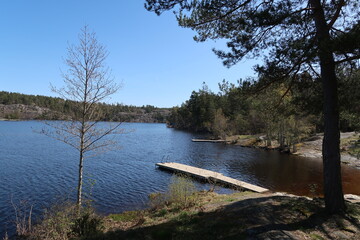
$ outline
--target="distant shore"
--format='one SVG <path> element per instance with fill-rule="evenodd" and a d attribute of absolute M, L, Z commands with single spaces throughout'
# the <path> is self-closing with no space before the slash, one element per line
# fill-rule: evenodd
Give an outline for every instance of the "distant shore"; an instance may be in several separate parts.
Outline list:
<path fill-rule="evenodd" d="M 0 118 L 0 121 L 28 121 L 28 120 L 14 119 L 10 119 Z"/>

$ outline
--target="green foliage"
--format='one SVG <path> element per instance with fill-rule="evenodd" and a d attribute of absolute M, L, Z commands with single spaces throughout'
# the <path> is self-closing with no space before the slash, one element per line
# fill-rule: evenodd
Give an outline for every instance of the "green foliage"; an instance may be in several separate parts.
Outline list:
<path fill-rule="evenodd" d="M 324 132 L 323 152 L 324 162 L 324 192 L 327 212 L 336 213 L 341 212 L 345 208 L 341 185 L 340 166 L 339 131 L 338 81 L 335 67 L 358 66 L 360 43 L 359 39 L 360 27 L 360 8 L 357 0 L 341 1 L 319 0 L 297 1 L 288 0 L 256 1 L 241 0 L 237 1 L 227 0 L 193 0 L 189 1 L 177 0 L 146 0 L 145 6 L 149 11 L 153 11 L 157 14 L 173 9 L 180 26 L 192 29 L 198 34 L 193 38 L 200 43 L 208 40 L 223 39 L 227 40 L 227 50 L 214 50 L 218 57 L 222 59 L 224 65 L 229 67 L 238 63 L 246 56 L 252 58 L 263 57 L 263 64 L 255 66 L 255 70 L 263 80 L 260 88 L 264 88 L 276 82 L 283 83 L 290 81 L 288 88 L 290 89 L 292 81 L 302 74 L 311 76 L 322 84 Z M 284 148 L 286 123 L 281 121 L 278 125 L 278 142 Z M 275 125 L 272 118 L 266 127 L 267 135 L 271 136 Z M 330 162 L 337 163 L 327 165 Z"/>
<path fill-rule="evenodd" d="M 159 217 L 165 216 L 168 212 L 167 209 L 161 209 L 157 212 L 156 216 Z"/>
<path fill-rule="evenodd" d="M 317 234 L 313 233 L 311 235 L 310 233 L 310 238 L 314 240 L 323 240 L 325 239 L 321 236 Z"/>
<path fill-rule="evenodd" d="M 227 131 L 228 125 L 228 121 L 224 115 L 222 111 L 222 109 L 217 109 L 219 110 L 216 110 L 214 118 L 212 125 L 212 129 L 211 129 L 213 133 L 216 137 L 221 139 L 225 139 L 228 132 Z"/>
<path fill-rule="evenodd" d="M 174 108 L 169 118 L 170 124 L 176 128 L 211 132 L 215 137 L 225 139 L 227 135 L 250 134 L 254 134 L 265 133 L 269 142 L 276 140 L 284 146 L 289 146 L 294 145 L 303 138 L 314 132 L 316 125 L 312 120 L 315 115 L 311 114 L 304 114 L 301 109 L 296 103 L 296 94 L 301 94 L 296 92 L 288 91 L 288 86 L 284 84 L 273 84 L 255 96 L 250 93 L 256 90 L 260 83 L 256 83 L 245 81 L 239 82 L 239 86 L 223 82 L 220 86 L 220 93 L 216 94 L 206 91 L 193 92 L 189 100 L 179 108 Z M 204 106 L 213 106 L 211 108 Z"/>
<path fill-rule="evenodd" d="M 5 118 L 10 120 L 19 119 L 19 113 L 17 112 L 13 113 L 7 114 L 6 113 Z"/>
<path fill-rule="evenodd" d="M 204 84 L 202 89 L 197 92 L 193 91 L 190 97 L 191 98 L 179 108 L 173 108 L 171 115 L 168 119 L 169 125 L 181 129 L 187 129 L 196 131 L 201 132 L 211 132 L 211 123 L 213 122 L 215 113 L 217 106 L 217 99 L 215 94 L 208 90 L 207 86 Z"/>
<path fill-rule="evenodd" d="M 357 1 L 293 1 L 289 0 L 263 1 L 231 1 L 215 0 L 211 1 L 195 0 L 190 1 L 168 0 L 146 0 L 146 9 L 159 15 L 165 11 L 173 9 L 180 26 L 194 30 L 197 35 L 193 38 L 199 42 L 217 39 L 227 39 L 227 49 L 214 51 L 223 61 L 224 65 L 231 66 L 239 62 L 246 56 L 253 58 L 264 56 L 264 66 L 256 66 L 256 70 L 262 74 L 271 78 L 270 82 L 274 80 L 280 81 L 283 76 L 295 75 L 300 72 L 309 72 L 316 75 L 315 65 L 319 62 L 318 30 L 315 25 L 315 9 L 314 5 L 318 4 L 318 10 L 324 13 L 324 19 L 330 26 L 328 32 L 331 41 L 323 43 L 324 47 L 331 50 L 339 63 L 360 58 L 359 53 L 359 19 L 360 11 Z M 312 11 L 304 5 L 312 5 Z"/>
<path fill-rule="evenodd" d="M 180 208 L 186 208 L 191 206 L 195 203 L 196 199 L 194 198 L 194 194 L 196 190 L 194 183 L 192 182 L 190 178 L 184 176 L 178 175 L 174 175 L 171 180 L 168 191 L 168 199 L 169 203 L 174 204 L 174 205 L 179 207 Z"/>
<path fill-rule="evenodd" d="M 139 219 L 141 215 L 139 211 L 126 211 L 120 214 L 112 214 L 108 216 L 115 221 L 124 222 L 133 222 L 139 220 Z"/>
<path fill-rule="evenodd" d="M 308 75 L 300 75 L 287 83 L 274 83 L 266 88 L 258 91 L 267 80 L 262 78 L 256 82 L 250 81 L 240 81 L 238 86 L 224 81 L 219 85 L 220 91 L 217 95 L 205 88 L 191 94 L 191 98 L 180 107 L 173 108 L 167 122 L 175 128 L 212 133 L 214 137 L 223 138 L 228 135 L 259 134 L 265 134 L 269 146 L 274 140 L 290 151 L 296 151 L 296 144 L 313 133 L 323 131 L 322 114 L 322 88 L 320 83 Z M 339 86 L 340 96 L 340 125 L 342 131 L 360 131 L 360 98 L 358 93 L 360 89 L 360 69 L 353 69 L 351 73 L 343 74 L 339 72 L 341 77 Z"/>
<path fill-rule="evenodd" d="M 165 206 L 171 206 L 171 209 L 182 209 L 187 208 L 192 206 L 196 203 L 197 197 L 195 193 L 196 192 L 196 188 L 194 184 L 190 178 L 186 176 L 182 175 L 173 175 L 170 182 L 167 192 L 163 193 L 153 193 L 149 195 L 149 203 L 151 208 L 155 210 L 161 209 Z M 157 213 L 160 214 L 162 213 Z"/>

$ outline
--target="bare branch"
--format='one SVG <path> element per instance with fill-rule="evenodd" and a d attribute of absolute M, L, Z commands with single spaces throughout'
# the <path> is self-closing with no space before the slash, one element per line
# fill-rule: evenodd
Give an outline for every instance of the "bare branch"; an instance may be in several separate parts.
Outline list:
<path fill-rule="evenodd" d="M 338 18 L 340 14 L 342 8 L 345 4 L 345 0 L 340 0 L 337 7 L 336 11 L 330 22 L 328 24 L 328 28 L 331 29 Z"/>
<path fill-rule="evenodd" d="M 107 130 L 101 134 L 97 135 L 99 134 L 94 134 L 95 139 L 93 140 L 89 143 L 88 142 L 84 148 L 84 151 L 86 151 L 94 144 L 99 141 L 106 136 L 114 132 L 121 124 L 122 123 L 119 123 L 113 127 L 111 127 Z"/>
<path fill-rule="evenodd" d="M 103 152 L 110 150 L 116 145 L 116 141 L 105 139 L 106 136 L 119 134 L 124 132 L 117 130 L 121 123 L 106 126 L 99 126 L 99 111 L 98 104 L 105 99 L 116 92 L 121 86 L 116 84 L 109 68 L 105 66 L 105 61 L 108 55 L 107 49 L 97 41 L 95 33 L 89 31 L 86 25 L 81 31 L 79 35 L 79 45 L 75 46 L 71 44 L 68 48 L 68 54 L 65 63 L 67 67 L 67 71 L 62 74 L 65 86 L 61 88 L 52 87 L 52 90 L 60 95 L 63 99 L 75 101 L 80 105 L 72 121 L 44 123 L 51 128 L 43 129 L 41 133 L 52 138 L 65 143 L 79 151 L 79 168 L 78 191 L 78 205 L 81 205 L 82 185 L 82 168 L 85 154 L 92 151 Z"/>

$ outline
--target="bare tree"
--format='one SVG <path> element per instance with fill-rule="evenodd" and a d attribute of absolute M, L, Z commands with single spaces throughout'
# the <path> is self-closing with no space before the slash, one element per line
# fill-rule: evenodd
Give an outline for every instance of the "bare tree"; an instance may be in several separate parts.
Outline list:
<path fill-rule="evenodd" d="M 123 132 L 119 127 L 121 123 L 100 123 L 101 114 L 98 103 L 102 102 L 121 88 L 114 80 L 109 69 L 105 64 L 108 53 L 105 47 L 98 42 L 94 32 L 89 32 L 88 27 L 84 25 L 79 36 L 79 45 L 69 45 L 65 62 L 68 70 L 62 74 L 65 86 L 61 88 L 52 87 L 52 90 L 64 99 L 72 101 L 76 103 L 77 107 L 70 121 L 47 122 L 48 128 L 43 129 L 42 133 L 65 143 L 76 149 L 79 153 L 78 179 L 77 196 L 77 203 L 80 207 L 82 203 L 83 167 L 84 157 L 91 157 L 101 152 L 110 150 L 116 146 L 114 139 L 114 134 L 118 134 Z"/>

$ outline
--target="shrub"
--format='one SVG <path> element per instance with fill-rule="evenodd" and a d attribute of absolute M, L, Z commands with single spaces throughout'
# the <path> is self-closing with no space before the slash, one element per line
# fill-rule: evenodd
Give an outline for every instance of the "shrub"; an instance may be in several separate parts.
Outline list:
<path fill-rule="evenodd" d="M 56 240 L 61 239 L 65 240 L 74 238 L 75 237 L 85 237 L 96 234 L 102 230 L 103 226 L 103 222 L 99 217 L 95 215 L 94 211 L 89 207 L 79 209 L 77 205 L 73 203 L 66 202 L 61 204 L 55 205 L 50 208 L 46 210 L 41 221 L 34 227 L 32 231 L 29 235 L 29 239 L 50 239 Z"/>
<path fill-rule="evenodd" d="M 86 212 L 76 219 L 75 220 L 74 226 L 72 228 L 72 232 L 78 236 L 83 237 L 92 236 L 96 234 L 100 233 L 103 228 L 103 224 L 101 219 L 91 212 Z"/>
<path fill-rule="evenodd" d="M 20 201 L 19 204 L 15 204 L 12 202 L 13 207 L 15 212 L 15 220 L 16 232 L 17 236 L 21 237 L 25 237 L 31 233 L 32 229 L 32 210 L 33 206 L 31 205 L 26 201 Z"/>
<path fill-rule="evenodd" d="M 167 201 L 167 194 L 165 193 L 151 193 L 149 196 L 149 204 L 151 209 L 156 210 L 161 208 L 165 206 L 163 205 L 166 205 Z"/>
<path fill-rule="evenodd" d="M 156 211 L 163 208 L 167 206 L 173 209 L 181 209 L 190 207 L 194 205 L 196 201 L 197 197 L 196 193 L 196 188 L 194 184 L 190 178 L 185 175 L 181 175 L 173 175 L 169 184 L 168 189 L 165 193 L 153 193 L 149 195 L 149 204 L 151 209 Z"/>
<path fill-rule="evenodd" d="M 30 239 L 68 239 L 69 235 L 72 231 L 72 226 L 78 214 L 77 207 L 73 204 L 66 202 L 62 204 L 53 205 L 51 208 L 45 210 L 44 214 L 41 221 L 34 227 L 32 233 L 31 231 Z"/>
<path fill-rule="evenodd" d="M 188 177 L 181 175 L 174 175 L 171 180 L 167 194 L 167 199 L 170 204 L 174 204 L 180 208 L 184 208 L 192 206 L 195 202 L 195 198 L 194 193 L 196 192 L 196 188 L 193 182 Z"/>

